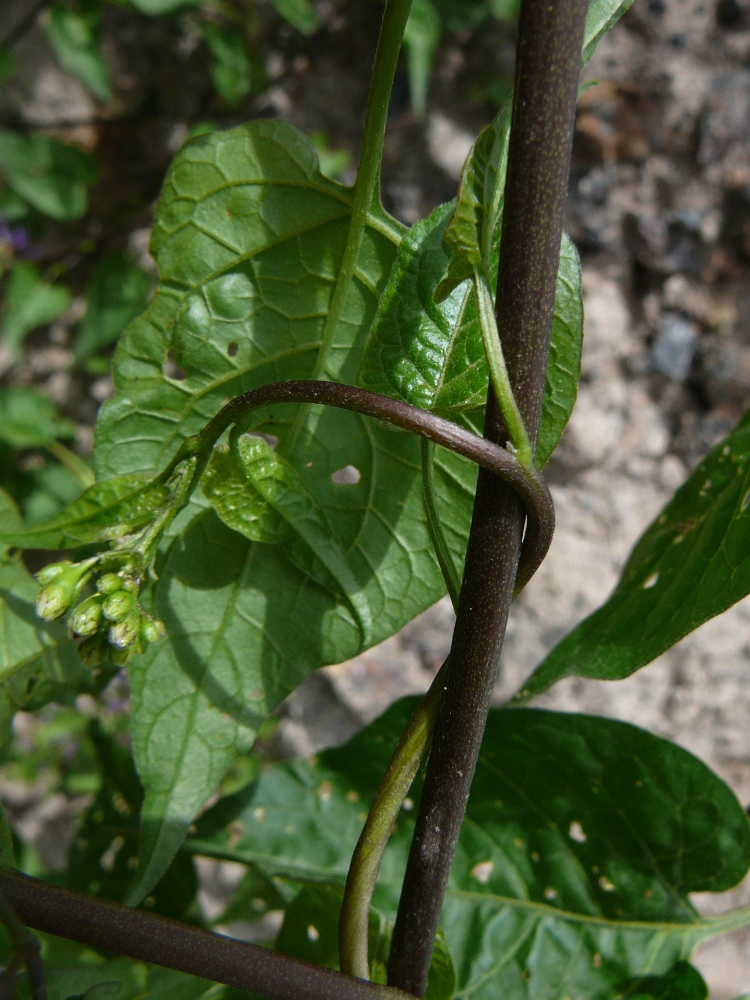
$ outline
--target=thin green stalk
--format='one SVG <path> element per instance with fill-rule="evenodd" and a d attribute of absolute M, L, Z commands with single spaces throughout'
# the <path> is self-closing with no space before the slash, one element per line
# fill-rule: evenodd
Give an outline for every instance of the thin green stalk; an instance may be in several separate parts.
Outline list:
<path fill-rule="evenodd" d="M 387 0 L 377 47 L 368 100 L 360 159 L 354 191 L 350 224 L 341 267 L 324 329 L 321 346 L 313 374 L 315 379 L 335 378 L 338 373 L 328 370 L 329 355 L 345 305 L 346 297 L 358 263 L 365 229 L 373 203 L 378 194 L 383 147 L 389 102 L 400 50 L 412 0 Z"/>
<path fill-rule="evenodd" d="M 421 452 L 423 498 L 431 540 L 455 612 L 457 613 L 461 583 L 461 579 L 448 546 L 437 509 L 437 499 L 434 482 L 434 459 L 435 443 L 423 437 L 420 442 Z"/>
<path fill-rule="evenodd" d="M 369 908 L 383 855 L 395 823 L 431 738 L 442 694 L 445 669 L 443 665 L 425 696 L 414 711 L 385 772 L 351 860 L 339 922 L 339 951 L 341 971 L 362 979 L 369 979 L 368 940 L 368 926 Z"/>
<path fill-rule="evenodd" d="M 495 313 L 495 306 L 488 282 L 475 270 L 474 281 L 478 304 L 478 312 L 481 331 L 492 384 L 514 451 L 519 462 L 527 468 L 532 467 L 534 456 L 533 448 L 511 386 L 500 340 Z"/>

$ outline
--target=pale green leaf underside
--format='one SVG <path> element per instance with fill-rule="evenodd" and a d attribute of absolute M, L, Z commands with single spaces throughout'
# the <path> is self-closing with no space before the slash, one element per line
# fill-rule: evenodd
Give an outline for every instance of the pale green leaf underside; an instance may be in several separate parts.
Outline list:
<path fill-rule="evenodd" d="M 622 679 L 648 663 L 704 622 L 726 610 L 750 592 L 750 416 L 748 412 L 734 431 L 707 456 L 635 546 L 615 591 L 604 606 L 576 627 L 534 671 L 517 697 L 523 701 L 545 690 L 564 676 L 574 675 L 609 680 Z"/>
<path fill-rule="evenodd" d="M 631 977 L 666 973 L 700 941 L 750 922 L 750 909 L 707 920 L 697 916 L 686 895 L 692 891 L 727 890 L 743 877 L 750 862 L 750 827 L 741 807 L 725 784 L 689 753 L 646 732 L 613 720 L 530 710 L 492 710 L 445 901 L 442 925 L 458 976 L 458 996 L 526 998 L 529 972 L 537 996 L 615 996 Z M 408 698 L 340 749 L 325 752 L 316 763 L 297 761 L 265 770 L 256 786 L 237 796 L 237 812 L 230 814 L 225 803 L 201 819 L 189 847 L 196 852 L 255 864 L 264 872 L 306 882 L 344 880 L 351 853 L 382 771 L 416 700 Z M 385 857 L 373 905 L 388 916 L 394 915 L 413 828 L 413 812 L 403 811 Z"/>
<path fill-rule="evenodd" d="M 582 55 L 582 64 L 586 64 L 591 58 L 596 48 L 603 37 L 632 5 L 633 0 L 592 0 L 588 10 L 585 28 Z"/>

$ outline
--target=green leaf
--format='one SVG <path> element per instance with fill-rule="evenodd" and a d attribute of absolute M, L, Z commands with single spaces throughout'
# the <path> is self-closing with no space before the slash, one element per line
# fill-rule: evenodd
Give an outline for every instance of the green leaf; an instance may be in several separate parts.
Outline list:
<path fill-rule="evenodd" d="M 457 991 L 461 997 L 527 997 L 529 978 L 537 996 L 556 996 L 563 981 L 568 995 L 615 999 L 647 977 L 666 976 L 701 941 L 750 922 L 749 908 L 713 918 L 700 918 L 689 901 L 690 892 L 727 890 L 741 880 L 750 866 L 750 824 L 730 789 L 686 750 L 634 727 L 614 720 L 533 710 L 491 710 L 442 914 L 442 927 L 458 978 Z M 382 771 L 417 700 L 407 698 L 341 748 L 323 753 L 316 762 L 296 761 L 267 768 L 246 796 L 237 796 L 235 814 L 220 803 L 198 821 L 196 834 L 186 846 L 200 854 L 253 863 L 266 873 L 305 882 L 343 883 L 351 854 Z M 413 808 L 402 811 L 385 856 L 373 904 L 386 918 L 394 915 L 413 829 Z"/>
<path fill-rule="evenodd" d="M 234 435 L 231 451 L 217 449 L 215 458 L 207 470 L 203 485 L 204 492 L 225 524 L 252 540 L 288 544 L 290 558 L 302 571 L 330 590 L 338 590 L 342 598 L 350 603 L 361 634 L 361 645 L 370 646 L 373 640 L 373 613 L 367 589 L 361 586 L 334 527 L 328 523 L 324 509 L 306 488 L 293 466 L 271 450 L 265 440 L 253 435 Z M 258 518 L 246 527 L 249 512 L 244 508 L 248 498 L 250 511 L 260 503 L 278 517 L 271 527 L 269 538 L 258 532 Z"/>
<path fill-rule="evenodd" d="M 586 19 L 582 56 L 582 64 L 586 64 L 591 58 L 602 37 L 609 31 L 632 4 L 634 0 L 591 0 Z"/>
<path fill-rule="evenodd" d="M 434 54 L 441 37 L 442 29 L 440 18 L 431 0 L 413 0 L 412 6 L 404 36 L 404 44 L 406 48 L 412 108 L 416 117 L 422 117 L 426 109 L 428 90 Z"/>
<path fill-rule="evenodd" d="M 11 53 L 7 47 L 0 45 L 0 84 L 4 83 L 14 73 L 16 68 L 14 59 Z"/>
<path fill-rule="evenodd" d="M 652 976 L 636 979 L 629 987 L 625 996 L 634 1000 L 706 1000 L 708 993 L 708 989 L 700 974 L 695 968 L 685 961 L 681 961 L 676 963 L 669 972 L 662 976 Z"/>
<path fill-rule="evenodd" d="M 100 12 L 97 0 L 89 0 L 81 5 L 81 12 L 75 11 L 62 2 L 55 3 L 50 11 L 46 26 L 47 37 L 61 66 L 77 77 L 103 102 L 110 103 L 112 99 L 109 68 L 100 47 Z"/>
<path fill-rule="evenodd" d="M 2 335 L 14 358 L 19 356 L 25 335 L 36 327 L 50 323 L 66 310 L 71 300 L 70 291 L 62 286 L 49 284 L 42 279 L 36 267 L 27 263 L 17 264 L 12 271 L 6 287 L 4 308 L 2 322 Z"/>
<path fill-rule="evenodd" d="M 142 13 L 151 16 L 158 16 L 170 14 L 180 10 L 200 6 L 200 0 L 127 0 L 133 7 Z"/>
<path fill-rule="evenodd" d="M 115 539 L 144 526 L 164 504 L 168 496 L 168 489 L 160 484 L 153 484 L 148 476 L 141 473 L 133 473 L 93 485 L 56 516 L 40 524 L 0 531 L 0 542 L 25 548 L 57 549 L 78 547 L 82 544 Z"/>
<path fill-rule="evenodd" d="M 214 86 L 227 103 L 233 106 L 237 104 L 253 90 L 255 73 L 252 61 L 242 38 L 235 30 L 229 30 L 210 23 L 201 23 L 201 32 L 207 44 L 212 57 L 211 74 Z"/>
<path fill-rule="evenodd" d="M 351 165 L 352 157 L 348 149 L 331 149 L 327 135 L 323 132 L 318 131 L 310 133 L 310 138 L 318 154 L 321 174 L 336 181 L 344 174 Z"/>
<path fill-rule="evenodd" d="M 96 461 L 99 475 L 163 468 L 185 436 L 201 429 L 229 397 L 275 379 L 313 376 L 352 381 L 403 230 L 375 205 L 365 228 L 355 279 L 343 289 L 341 322 L 328 318 L 350 220 L 352 192 L 320 175 L 314 148 L 306 138 L 284 123 L 255 121 L 236 129 L 196 138 L 180 151 L 167 177 L 154 228 L 153 249 L 163 281 L 145 316 L 134 322 L 119 341 L 115 363 L 116 397 L 104 406 L 97 428 Z M 196 500 L 180 520 L 181 536 L 161 568 L 155 598 L 171 638 L 139 662 L 137 689 L 158 694 L 134 697 L 135 754 L 147 795 L 144 810 L 157 844 L 157 799 L 172 848 L 213 790 L 239 747 L 248 744 L 261 721 L 312 669 L 356 655 L 364 646 L 350 600 L 299 568 L 284 546 L 250 542 L 223 526 L 213 513 L 202 515 Z M 444 584 L 432 551 L 421 497 L 418 443 L 413 437 L 343 411 L 278 404 L 254 415 L 243 429 L 275 437 L 277 454 L 289 462 L 336 532 L 360 588 L 367 591 L 372 613 L 372 643 L 383 640 L 444 594 Z M 471 510 L 467 504 L 451 520 L 453 544 L 462 558 Z M 169 356 L 187 376 L 178 380 L 163 374 Z M 158 741 L 162 775 L 156 765 L 152 741 Z M 141 861 L 156 876 L 146 850 Z"/>
<path fill-rule="evenodd" d="M 41 135 L 26 136 L 0 129 L 0 169 L 14 192 L 42 213 L 61 221 L 79 218 L 85 214 L 87 206 L 87 187 L 95 180 L 96 172 L 93 158 L 76 148 Z"/>
<path fill-rule="evenodd" d="M 59 439 L 71 438 L 75 436 L 75 427 L 68 421 L 60 417 L 53 403 L 42 393 L 34 389 L 0 388 L 0 440 L 13 449 L 42 448 Z"/>
<path fill-rule="evenodd" d="M 309 0 L 271 0 L 274 7 L 285 20 L 300 32 L 307 35 L 314 33 L 319 26 L 319 20 Z"/>
<path fill-rule="evenodd" d="M 356 381 L 363 387 L 450 417 L 485 405 L 488 376 L 472 283 L 465 281 L 452 289 L 438 306 L 432 296 L 448 270 L 450 256 L 443 239 L 451 217 L 452 203 L 436 209 L 429 218 L 416 224 L 403 240 L 369 338 Z M 543 467 L 558 442 L 574 406 L 580 372 L 583 325 L 583 312 L 579 258 L 571 240 L 563 235 L 543 410 L 536 460 Z"/>
<path fill-rule="evenodd" d="M 133 879 L 133 865 L 139 852 L 139 814 L 143 793 L 130 753 L 105 731 L 97 721 L 92 721 L 89 731 L 102 772 L 102 785 L 94 801 L 84 815 L 72 846 L 67 871 L 53 878 L 58 884 L 122 903 Z M 176 919 L 184 918 L 194 902 L 198 886 L 193 860 L 185 853 L 179 852 L 149 900 L 149 910 Z"/>
<path fill-rule="evenodd" d="M 113 253 L 102 258 L 94 272 L 88 294 L 86 313 L 77 333 L 74 349 L 76 360 L 81 363 L 103 348 L 116 341 L 129 322 L 144 311 L 147 305 L 151 281 L 148 275 L 123 254 Z"/>
<path fill-rule="evenodd" d="M 613 594 L 605 604 L 575 628 L 532 673 L 515 699 L 521 702 L 545 690 L 561 678 L 573 675 L 609 680 L 622 679 L 647 664 L 707 620 L 719 614 L 750 593 L 750 410 L 732 433 L 708 455 L 636 544 Z"/>
<path fill-rule="evenodd" d="M 30 209 L 26 202 L 22 199 L 9 188 L 5 187 L 0 193 L 0 218 L 9 221 L 16 221 L 26 217 L 29 213 Z"/>

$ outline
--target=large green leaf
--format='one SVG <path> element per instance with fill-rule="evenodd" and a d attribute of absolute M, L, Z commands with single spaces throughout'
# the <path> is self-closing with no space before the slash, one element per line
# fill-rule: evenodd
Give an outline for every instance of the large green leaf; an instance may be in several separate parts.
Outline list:
<path fill-rule="evenodd" d="M 193 504 L 181 521 L 185 532 L 161 569 L 155 601 L 171 637 L 134 668 L 134 744 L 139 771 L 148 791 L 143 812 L 153 830 L 160 809 L 169 850 L 216 785 L 238 747 L 246 744 L 265 715 L 315 667 L 342 660 L 387 637 L 441 596 L 445 586 L 432 552 L 421 497 L 417 440 L 348 412 L 276 404 L 253 416 L 245 429 L 270 435 L 336 534 L 360 589 L 367 589 L 373 626 L 365 644 L 349 597 L 325 585 L 291 559 L 286 546 L 247 542 Z M 145 316 L 134 322 L 118 344 L 115 364 L 116 398 L 104 406 L 97 430 L 96 459 L 100 475 L 162 468 L 186 436 L 200 429 L 229 397 L 274 379 L 315 376 L 351 381 L 403 231 L 380 207 L 371 210 L 354 276 L 335 301 L 339 314 L 330 312 L 350 219 L 351 191 L 321 176 L 313 144 L 285 123 L 255 121 L 231 131 L 194 139 L 180 151 L 167 177 L 154 228 L 153 248 L 162 283 Z M 458 560 L 468 534 L 470 504 L 450 517 Z M 168 378 L 163 371 L 170 351 L 186 378 Z M 151 865 L 149 849 L 141 854 L 144 867 Z M 153 878 L 169 852 L 150 871 Z M 162 693 L 142 697 L 153 686 Z M 218 561 L 215 544 L 227 557 Z"/>
<path fill-rule="evenodd" d="M 86 313 L 77 333 L 74 350 L 77 362 L 82 362 L 101 349 L 116 341 L 129 322 L 145 310 L 151 283 L 148 275 L 123 254 L 113 253 L 102 258 L 94 272 L 88 294 Z"/>
<path fill-rule="evenodd" d="M 27 263 L 17 264 L 11 273 L 5 292 L 5 301 L 2 320 L 2 336 L 14 357 L 19 356 L 25 335 L 34 328 L 51 322 L 66 310 L 71 300 L 71 293 L 62 285 L 51 285 L 43 280 L 37 268 Z"/>
<path fill-rule="evenodd" d="M 492 710 L 443 908 L 442 925 L 457 974 L 460 997 L 526 999 L 530 979 L 536 996 L 559 1000 L 568 995 L 613 999 L 629 990 L 637 978 L 667 975 L 702 940 L 750 922 L 750 908 L 707 920 L 697 915 L 688 898 L 689 892 L 727 890 L 743 878 L 750 864 L 750 824 L 729 788 L 687 751 L 632 726 L 611 720 L 539 710 Z M 196 835 L 186 845 L 198 853 L 248 862 L 271 874 L 309 883 L 344 880 L 349 859 L 380 776 L 416 701 L 406 699 L 340 749 L 324 752 L 316 762 L 295 761 L 265 770 L 255 786 L 218 805 L 198 821 Z M 392 918 L 413 830 L 413 810 L 407 802 L 385 856 L 373 906 Z"/>
<path fill-rule="evenodd" d="M 77 148 L 40 135 L 26 136 L 0 129 L 0 168 L 12 190 L 41 212 L 61 221 L 79 218 L 85 214 L 87 205 L 87 187 L 94 181 L 96 173 L 93 159 Z"/>
<path fill-rule="evenodd" d="M 108 103 L 112 100 L 109 67 L 99 45 L 100 13 L 97 0 L 84 0 L 79 11 L 74 10 L 62 2 L 55 3 L 50 11 L 46 26 L 47 37 L 61 65 L 77 77 L 102 101 Z"/>
<path fill-rule="evenodd" d="M 545 690 L 562 677 L 573 675 L 609 680 L 622 679 L 647 664 L 707 620 L 719 614 L 750 593 L 750 410 L 732 433 L 712 450 L 636 544 L 613 594 L 603 606 L 574 629 L 533 672 L 515 699 L 521 702 Z"/>

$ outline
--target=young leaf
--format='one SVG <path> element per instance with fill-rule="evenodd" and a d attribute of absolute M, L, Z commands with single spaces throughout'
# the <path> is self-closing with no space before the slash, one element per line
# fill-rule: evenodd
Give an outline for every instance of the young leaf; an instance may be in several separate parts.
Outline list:
<path fill-rule="evenodd" d="M 88 294 L 86 313 L 77 333 L 74 350 L 76 359 L 80 364 L 101 349 L 116 341 L 129 322 L 146 309 L 151 282 L 149 276 L 123 254 L 113 253 L 102 258 L 94 272 Z"/>
<path fill-rule="evenodd" d="M 561 678 L 572 675 L 610 680 L 624 678 L 648 663 L 707 620 L 719 614 L 750 593 L 750 410 L 732 433 L 708 455 L 636 544 L 613 594 L 603 606 L 575 628 L 533 672 L 515 699 L 521 702 L 545 690 Z"/>
<path fill-rule="evenodd" d="M 81 4 L 80 12 L 74 10 L 62 2 L 55 3 L 50 11 L 46 26 L 47 37 L 61 65 L 81 80 L 102 102 L 110 103 L 112 99 L 109 68 L 99 45 L 100 12 L 97 0 L 88 0 Z"/>
<path fill-rule="evenodd" d="M 115 539 L 144 526 L 168 498 L 168 489 L 160 484 L 153 484 L 148 476 L 140 473 L 132 473 L 93 485 L 52 519 L 33 526 L 0 530 L 0 542 L 25 548 L 56 549 L 77 547 L 82 544 Z"/>
<path fill-rule="evenodd" d="M 591 58 L 602 37 L 609 31 L 632 4 L 634 0 L 592 0 L 589 7 L 584 32 L 584 38 L 582 56 L 582 64 L 586 64 Z"/>
<path fill-rule="evenodd" d="M 60 417 L 54 405 L 49 398 L 39 391 L 32 389 L 5 388 L 0 390 L 0 440 L 13 449 L 42 448 L 59 439 L 68 439 L 75 436 L 75 427 L 68 421 Z"/>
<path fill-rule="evenodd" d="M 229 105 L 236 105 L 251 92 L 254 86 L 255 71 L 249 54 L 241 36 L 236 31 L 224 29 L 211 23 L 202 23 L 201 32 L 212 55 L 211 74 L 214 85 L 219 93 Z"/>
<path fill-rule="evenodd" d="M 315 32 L 319 26 L 319 20 L 309 0 L 270 0 L 279 14 L 295 28 L 302 33 L 308 35 Z"/>
<path fill-rule="evenodd" d="M 42 279 L 36 267 L 26 262 L 15 266 L 10 276 L 5 294 L 5 305 L 2 321 L 2 336 L 14 357 L 19 357 L 25 335 L 36 327 L 50 323 L 66 310 L 71 300 L 70 292 L 62 286 L 49 284 Z"/>
<path fill-rule="evenodd" d="M 87 187 L 94 181 L 96 174 L 94 162 L 91 157 L 74 147 L 40 135 L 26 136 L 0 129 L 0 169 L 14 192 L 42 213 L 61 221 L 79 218 L 85 214 L 87 206 Z"/>
<path fill-rule="evenodd" d="M 300 568 L 329 589 L 337 590 L 350 603 L 359 627 L 363 646 L 369 646 L 372 641 L 373 625 L 372 612 L 366 591 L 358 580 L 340 540 L 326 518 L 325 512 L 301 481 L 295 469 L 281 457 L 270 450 L 266 441 L 252 434 L 233 437 L 231 453 L 218 453 L 222 464 L 235 460 L 228 486 L 231 499 L 225 503 L 223 478 L 214 462 L 207 470 L 203 490 L 224 523 L 252 540 L 265 541 L 257 532 L 257 520 L 248 531 L 243 530 L 247 516 L 243 499 L 235 499 L 237 492 L 249 496 L 251 508 L 256 497 L 279 516 L 274 526 L 271 541 L 289 544 L 291 558 Z M 244 478 L 244 489 L 237 491 L 235 486 L 238 476 Z"/>
<path fill-rule="evenodd" d="M 465 281 L 455 286 L 437 306 L 432 296 L 448 271 L 450 257 L 443 240 L 454 205 L 439 206 L 426 220 L 417 223 L 402 241 L 369 338 L 356 381 L 363 387 L 450 417 L 483 406 L 486 399 L 488 376 L 472 283 Z M 572 243 L 565 234 L 562 243 L 542 420 L 536 458 L 538 466 L 543 466 L 556 446 L 575 404 L 580 368 L 583 327 L 583 313 L 579 257 Z"/>
<path fill-rule="evenodd" d="M 555 995 L 561 981 L 573 995 L 616 999 L 645 978 L 667 976 L 698 942 L 750 922 L 750 907 L 705 920 L 691 906 L 689 892 L 727 890 L 743 878 L 750 864 L 750 826 L 744 811 L 727 786 L 686 750 L 629 725 L 606 719 L 533 710 L 492 710 L 444 905 L 442 926 L 458 979 L 457 992 L 461 997 L 523 996 L 521 984 L 530 979 L 538 996 Z M 341 748 L 320 754 L 317 762 L 293 762 L 266 769 L 233 816 L 218 805 L 199 820 L 189 848 L 199 853 L 258 864 L 264 872 L 307 882 L 342 880 L 382 770 L 416 701 L 407 698 Z M 376 910 L 393 917 L 413 829 L 413 809 L 402 811 L 384 859 L 374 901 Z"/>
<path fill-rule="evenodd" d="M 422 117 L 426 109 L 428 89 L 434 53 L 440 40 L 442 32 L 441 20 L 431 0 L 414 0 L 404 36 L 404 44 L 407 54 L 412 110 L 417 117 Z"/>

